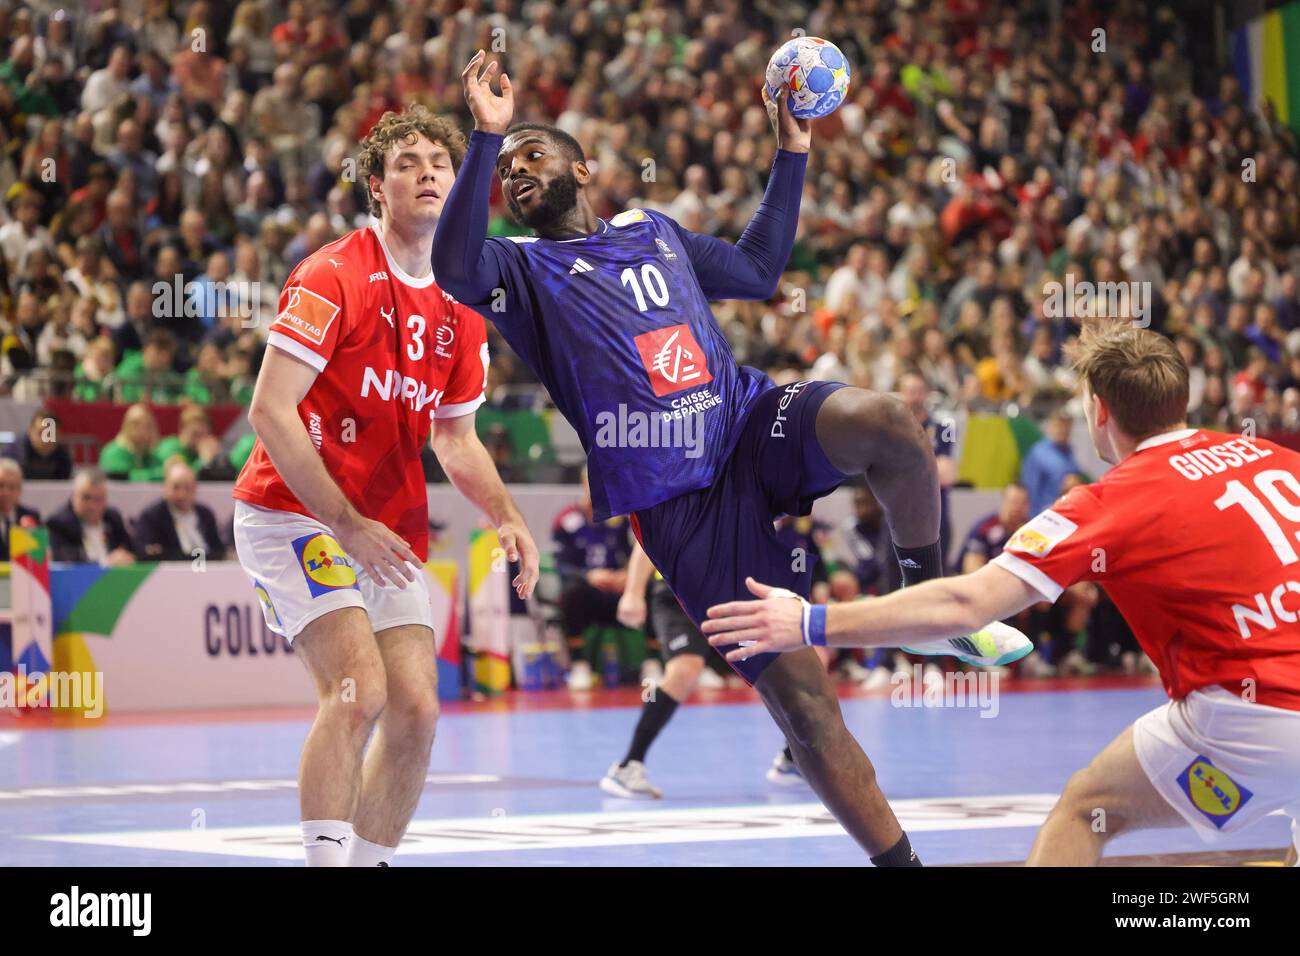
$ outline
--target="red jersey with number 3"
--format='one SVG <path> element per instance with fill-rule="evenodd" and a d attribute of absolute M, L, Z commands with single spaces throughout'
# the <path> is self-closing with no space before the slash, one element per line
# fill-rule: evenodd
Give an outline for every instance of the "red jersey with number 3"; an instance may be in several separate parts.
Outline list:
<path fill-rule="evenodd" d="M 1195 689 L 1218 684 L 1249 701 L 1300 711 L 1300 454 L 1265 440 L 1187 429 L 1153 437 L 1094 484 L 1076 487 L 1016 532 L 995 561 L 1053 601 L 1071 584 L 1085 580 L 1098 582 L 1114 601 L 1159 671 L 1169 696 L 1179 700 Z"/>
<path fill-rule="evenodd" d="M 268 346 L 278 348 L 313 367 L 319 374 L 297 410 L 331 477 L 361 514 L 385 524 L 403 537 L 422 560 L 427 557 L 428 526 L 427 491 L 419 454 L 430 436 L 433 421 L 472 413 L 484 400 L 488 355 L 484 318 L 437 288 L 431 271 L 421 280 L 404 273 L 387 252 L 376 222 L 322 247 L 293 269 L 280 296 L 278 313 L 269 330 Z M 237 480 L 233 496 L 261 507 L 310 514 L 281 479 L 259 440 Z"/>

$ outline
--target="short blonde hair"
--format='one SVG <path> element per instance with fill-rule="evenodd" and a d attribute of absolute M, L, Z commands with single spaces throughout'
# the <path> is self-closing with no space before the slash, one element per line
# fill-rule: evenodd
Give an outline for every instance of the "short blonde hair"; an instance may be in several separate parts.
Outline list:
<path fill-rule="evenodd" d="M 432 142 L 443 146 L 449 153 L 453 167 L 458 169 L 467 149 L 466 137 L 453 120 L 434 114 L 422 104 L 410 104 L 400 113 L 386 111 L 362 142 L 358 166 L 361 177 L 366 186 L 369 209 L 372 215 L 379 218 L 382 206 L 369 189 L 370 176 L 383 180 L 385 159 L 390 149 L 396 146 L 412 143 L 417 136 L 423 136 Z"/>
<path fill-rule="evenodd" d="M 1080 339 L 1070 355 L 1074 368 L 1091 393 L 1104 399 L 1121 430 L 1137 442 L 1167 430 L 1185 420 L 1189 398 L 1189 372 L 1186 364 L 1171 340 L 1149 329 L 1138 328 L 1125 321 L 1085 321 Z"/>

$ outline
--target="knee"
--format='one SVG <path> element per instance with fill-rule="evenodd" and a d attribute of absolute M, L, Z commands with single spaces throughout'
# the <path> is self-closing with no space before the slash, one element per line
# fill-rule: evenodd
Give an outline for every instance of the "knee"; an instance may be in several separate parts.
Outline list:
<path fill-rule="evenodd" d="M 1085 825 L 1103 840 L 1107 840 L 1116 835 L 1125 823 L 1121 815 L 1107 808 L 1102 792 L 1095 786 L 1095 778 L 1088 767 L 1074 773 L 1069 779 L 1051 815 L 1078 825 Z"/>
<path fill-rule="evenodd" d="M 391 693 L 383 717 L 384 726 L 397 737 L 432 744 L 440 714 L 440 707 L 435 688 L 422 688 L 418 691 Z"/>
<path fill-rule="evenodd" d="M 387 707 L 387 694 L 383 686 L 382 678 L 364 680 L 348 678 L 340 682 L 337 691 L 320 700 L 321 713 L 327 719 L 341 724 L 358 733 L 367 733 Z"/>
<path fill-rule="evenodd" d="M 893 394 L 863 391 L 857 398 L 858 407 L 854 412 L 868 434 L 892 445 L 910 443 L 928 447 L 923 431 L 911 411 L 902 400 Z"/>
<path fill-rule="evenodd" d="M 856 388 L 839 390 L 834 396 L 833 416 L 829 422 L 831 432 L 841 435 L 856 435 L 862 452 L 871 457 L 873 452 L 888 449 L 891 461 L 910 448 L 928 451 L 929 445 L 923 430 L 905 404 L 895 395 Z"/>
<path fill-rule="evenodd" d="M 659 683 L 660 688 L 679 702 L 689 696 L 694 689 L 705 666 L 704 658 L 691 654 L 685 654 L 671 659 L 667 665 L 664 677 Z"/>

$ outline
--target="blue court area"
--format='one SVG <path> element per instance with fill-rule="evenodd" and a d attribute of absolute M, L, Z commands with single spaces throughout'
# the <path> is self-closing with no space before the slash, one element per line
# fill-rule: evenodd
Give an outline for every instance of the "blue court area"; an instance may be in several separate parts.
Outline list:
<path fill-rule="evenodd" d="M 624 749 L 639 711 L 635 706 L 573 708 L 557 693 L 549 709 L 482 712 L 460 704 L 443 718 L 424 795 L 395 865 L 459 866 L 686 865 L 863 865 L 865 857 L 806 789 L 776 789 L 763 777 L 781 739 L 758 702 L 695 704 L 682 708 L 649 753 L 648 768 L 666 799 L 649 803 L 612 799 L 595 782 Z M 301 719 L 187 721 L 123 722 L 93 729 L 23 729 L 23 723 L 0 725 L 0 865 L 301 865 L 296 784 L 298 753 L 309 723 Z M 1159 688 L 1002 692 L 993 719 L 976 709 L 895 707 L 887 695 L 844 699 L 847 722 L 877 764 L 881 782 L 923 860 L 932 865 L 1022 861 L 1039 824 L 1069 775 L 1133 719 L 1164 700 Z M 1109 852 L 1117 856 L 1206 852 L 1210 848 L 1188 829 L 1120 837 Z M 1216 850 L 1278 850 L 1289 843 L 1288 822 L 1277 815 L 1212 847 Z"/>

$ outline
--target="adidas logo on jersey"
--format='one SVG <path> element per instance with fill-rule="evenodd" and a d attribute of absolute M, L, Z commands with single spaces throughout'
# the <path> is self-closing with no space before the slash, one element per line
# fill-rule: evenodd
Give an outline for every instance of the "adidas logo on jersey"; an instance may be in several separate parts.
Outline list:
<path fill-rule="evenodd" d="M 570 275 L 594 271 L 594 267 L 589 264 L 579 257 L 574 262 L 572 267 L 569 271 Z"/>

